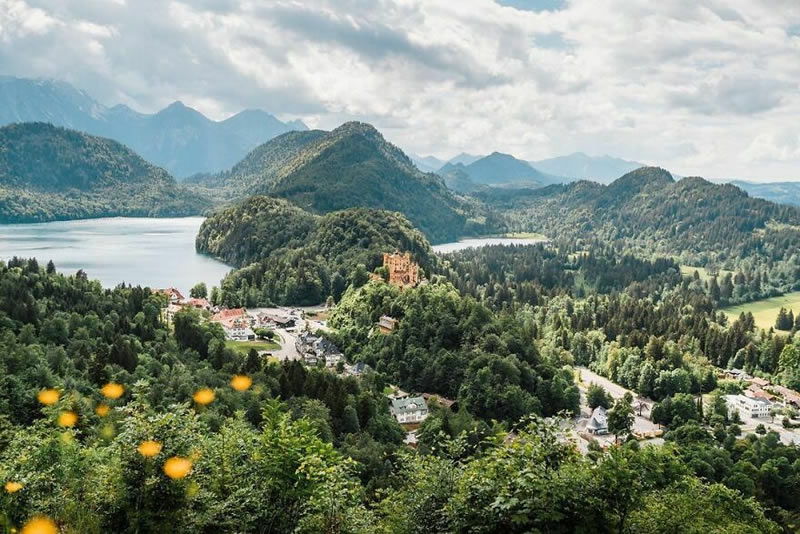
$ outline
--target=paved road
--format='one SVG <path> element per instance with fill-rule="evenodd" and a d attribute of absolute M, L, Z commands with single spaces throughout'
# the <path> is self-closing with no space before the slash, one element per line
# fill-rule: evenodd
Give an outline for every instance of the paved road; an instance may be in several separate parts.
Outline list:
<path fill-rule="evenodd" d="M 800 444 L 800 429 L 785 429 L 782 425 L 783 415 L 775 416 L 775 423 L 771 422 L 771 417 L 761 418 L 752 418 L 742 415 L 742 424 L 740 425 L 743 435 L 751 434 L 755 434 L 755 428 L 762 423 L 767 430 L 777 432 L 780 436 L 781 442 L 787 445 L 796 444 Z"/>
<path fill-rule="evenodd" d="M 281 339 L 280 348 L 272 353 L 279 361 L 290 360 L 298 360 L 301 358 L 295 346 L 296 338 L 293 334 L 283 329 L 276 329 L 275 332 Z"/>
<path fill-rule="evenodd" d="M 578 385 L 581 390 L 582 414 L 588 418 L 590 411 L 586 403 L 585 392 L 591 382 L 600 385 L 615 399 L 622 398 L 628 391 L 636 400 L 637 394 L 633 391 L 629 390 L 584 367 L 576 367 L 579 372 L 580 381 Z M 648 418 L 636 415 L 633 426 L 633 431 L 641 433 L 658 430 L 660 426 L 651 422 Z M 585 427 L 586 421 L 579 422 L 579 430 Z M 651 407 L 655 402 L 649 399 L 644 399 Z M 644 410 L 642 415 L 649 416 L 649 410 Z M 634 408 L 638 415 L 638 409 L 634 401 Z M 654 440 L 649 440 L 648 443 L 654 442 Z"/>

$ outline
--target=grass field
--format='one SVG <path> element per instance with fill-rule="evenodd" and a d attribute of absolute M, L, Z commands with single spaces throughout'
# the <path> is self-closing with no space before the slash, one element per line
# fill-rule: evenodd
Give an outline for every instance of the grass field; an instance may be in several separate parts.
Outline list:
<path fill-rule="evenodd" d="M 255 341 L 251 342 L 245 341 L 238 341 L 226 340 L 225 344 L 227 348 L 237 351 L 245 355 L 246 355 L 252 347 L 258 351 L 273 351 L 278 349 L 281 347 L 277 343 L 264 341 Z"/>
<path fill-rule="evenodd" d="M 682 275 L 686 277 L 692 277 L 695 271 L 697 271 L 700 278 L 703 282 L 710 280 L 710 277 L 705 268 L 701 267 L 694 267 L 686 265 L 680 265 L 680 270 Z M 733 274 L 733 271 L 719 270 L 718 277 L 718 281 L 722 279 L 729 272 Z"/>
<path fill-rule="evenodd" d="M 766 329 L 774 327 L 777 316 L 781 307 L 794 310 L 794 313 L 800 313 L 800 292 L 793 292 L 785 295 L 734 306 L 726 307 L 721 310 L 732 320 L 736 319 L 743 312 L 752 312 L 757 326 Z"/>

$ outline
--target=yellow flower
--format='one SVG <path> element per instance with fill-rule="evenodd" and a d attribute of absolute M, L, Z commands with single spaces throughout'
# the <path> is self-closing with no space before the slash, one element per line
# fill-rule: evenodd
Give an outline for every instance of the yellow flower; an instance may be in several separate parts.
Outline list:
<path fill-rule="evenodd" d="M 106 417 L 110 412 L 110 407 L 103 403 L 99 403 L 101 404 L 98 404 L 95 410 L 96 414 L 101 417 Z"/>
<path fill-rule="evenodd" d="M 231 381 L 231 385 L 235 390 L 240 391 L 245 391 L 251 387 L 252 383 L 252 379 L 245 375 L 235 375 Z"/>
<path fill-rule="evenodd" d="M 58 425 L 65 427 L 73 427 L 76 423 L 78 419 L 78 415 L 72 411 L 64 411 L 59 415 L 58 420 Z"/>
<path fill-rule="evenodd" d="M 58 534 L 58 530 L 56 524 L 50 519 L 46 517 L 35 517 L 25 524 L 20 534 Z"/>
<path fill-rule="evenodd" d="M 196 391 L 193 396 L 193 400 L 200 405 L 207 405 L 214 401 L 215 397 L 215 394 L 213 390 L 208 388 L 203 388 Z"/>
<path fill-rule="evenodd" d="M 117 399 L 123 395 L 125 390 L 124 386 L 120 384 L 111 382 L 105 385 L 101 388 L 101 393 L 106 397 L 110 399 Z"/>
<path fill-rule="evenodd" d="M 37 396 L 38 401 L 42 404 L 47 405 L 52 405 L 58 402 L 59 398 L 59 392 L 54 389 L 44 389 L 39 392 Z"/>
<path fill-rule="evenodd" d="M 189 459 L 181 457 L 170 457 L 165 463 L 163 467 L 164 473 L 169 477 L 173 479 L 180 479 L 185 477 L 190 471 L 192 467 L 192 463 Z"/>
<path fill-rule="evenodd" d="M 141 442 L 137 448 L 137 451 L 143 456 L 148 457 L 152 457 L 158 455 L 162 448 L 162 445 L 157 441 L 147 441 Z"/>
<path fill-rule="evenodd" d="M 20 490 L 21 490 L 23 486 L 19 483 L 14 481 L 8 481 L 4 486 L 5 491 L 10 494 L 15 493 Z"/>

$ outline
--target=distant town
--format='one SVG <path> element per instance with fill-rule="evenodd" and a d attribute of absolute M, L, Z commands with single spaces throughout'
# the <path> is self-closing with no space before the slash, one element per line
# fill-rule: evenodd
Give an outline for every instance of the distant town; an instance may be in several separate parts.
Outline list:
<path fill-rule="evenodd" d="M 296 360 L 309 367 L 324 367 L 341 375 L 359 377 L 371 369 L 363 362 L 348 363 L 339 348 L 324 335 L 329 329 L 327 322 L 327 307 L 323 305 L 311 307 L 229 308 L 212 304 L 206 297 L 187 297 L 178 289 L 170 287 L 153 291 L 165 297 L 165 306 L 162 310 L 164 320 L 171 325 L 177 313 L 189 309 L 196 310 L 206 320 L 218 323 L 222 328 L 228 341 L 239 347 L 255 349 L 261 357 L 277 361 Z M 455 404 L 452 400 L 429 394 L 412 395 L 394 387 L 389 387 L 387 393 L 390 403 L 390 412 L 408 432 L 406 442 L 413 447 L 416 443 L 416 430 L 429 414 L 428 400 L 432 397 L 440 404 L 450 408 Z M 408 252 L 396 252 L 383 254 L 383 265 L 386 278 L 374 273 L 370 274 L 370 281 L 377 283 L 387 283 L 402 289 L 414 287 L 426 281 L 420 277 L 420 268 Z M 391 334 L 397 325 L 397 319 L 382 315 L 375 326 L 375 333 L 383 335 Z M 275 347 L 272 351 L 261 348 L 265 341 L 273 343 Z"/>

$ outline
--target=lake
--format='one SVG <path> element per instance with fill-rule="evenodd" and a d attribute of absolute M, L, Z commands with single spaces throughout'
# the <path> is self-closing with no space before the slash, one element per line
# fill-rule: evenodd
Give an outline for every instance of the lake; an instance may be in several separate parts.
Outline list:
<path fill-rule="evenodd" d="M 176 287 L 188 298 L 188 291 L 195 283 L 205 282 L 211 290 L 232 268 L 214 259 L 195 252 L 195 237 L 204 219 L 200 217 L 182 218 L 108 218 L 41 223 L 0 225 L 0 259 L 5 261 L 14 256 L 36 257 L 42 267 L 52 259 L 60 273 L 73 274 L 82 268 L 91 279 L 97 279 L 106 287 L 113 287 L 122 282 L 154 288 Z"/>
<path fill-rule="evenodd" d="M 507 238 L 499 237 L 497 238 L 490 237 L 486 238 L 480 238 L 466 239 L 456 242 L 442 244 L 432 246 L 433 251 L 439 253 L 446 253 L 453 252 L 469 248 L 477 248 L 492 245 L 532 245 L 546 242 L 549 240 L 542 238 Z"/>

